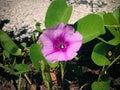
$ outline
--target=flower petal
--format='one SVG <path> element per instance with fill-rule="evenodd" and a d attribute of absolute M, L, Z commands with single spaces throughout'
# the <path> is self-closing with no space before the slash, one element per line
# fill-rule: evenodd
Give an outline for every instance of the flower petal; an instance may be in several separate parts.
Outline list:
<path fill-rule="evenodd" d="M 46 34 L 48 36 L 53 38 L 54 39 L 60 36 L 63 32 L 63 30 L 65 26 L 66 25 L 62 23 L 60 24 L 55 27 L 50 28 L 46 29 L 45 28 L 44 34 Z"/>
<path fill-rule="evenodd" d="M 57 61 L 64 61 L 68 60 L 68 59 L 65 53 L 60 51 L 56 52 L 55 52 L 46 56 L 46 58 L 49 62 L 53 63 Z"/>
<path fill-rule="evenodd" d="M 82 42 L 81 41 L 77 41 L 75 42 L 71 42 L 71 43 L 68 48 L 66 52 L 67 55 L 69 59 L 72 59 L 77 56 L 77 52 L 80 48 L 82 46 Z"/>
<path fill-rule="evenodd" d="M 42 44 L 42 52 L 44 56 L 45 56 L 50 53 L 54 50 L 52 41 L 51 41 L 49 37 L 48 37 L 44 34 L 42 34 L 39 38 L 39 39 Z"/>
<path fill-rule="evenodd" d="M 77 52 L 72 51 L 68 50 L 66 53 L 69 61 L 70 60 L 71 60 L 77 56 Z"/>
<path fill-rule="evenodd" d="M 65 37 L 65 40 L 71 42 L 76 41 L 82 41 L 82 36 L 79 32 L 75 31 L 77 32 L 72 33 L 74 32 L 68 32 L 70 33 L 67 32 L 64 37 Z M 81 42 L 81 43 L 82 43 L 83 42 Z"/>
<path fill-rule="evenodd" d="M 67 52 L 72 52 L 70 51 L 77 52 L 79 50 L 82 45 L 82 43 L 83 42 L 79 41 L 74 42 L 76 41 L 72 42 L 71 42 L 67 50 L 69 51 Z"/>

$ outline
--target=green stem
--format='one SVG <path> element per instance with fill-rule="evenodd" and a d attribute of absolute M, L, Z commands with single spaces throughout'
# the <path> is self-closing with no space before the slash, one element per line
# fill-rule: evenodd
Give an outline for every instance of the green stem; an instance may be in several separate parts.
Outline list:
<path fill-rule="evenodd" d="M 61 76 L 62 82 L 64 78 L 64 71 L 66 63 L 64 62 L 60 62 L 60 64 Z"/>
<path fill-rule="evenodd" d="M 51 85 L 52 81 L 51 76 L 49 71 L 47 69 L 47 72 L 44 72 L 46 80 L 46 83 L 45 81 L 47 88 L 48 86 L 48 90 L 51 90 Z"/>
<path fill-rule="evenodd" d="M 51 85 L 50 84 L 51 80 L 49 79 L 51 79 L 50 74 L 49 72 L 45 72 L 48 70 L 44 70 L 47 68 L 44 62 L 42 60 L 41 63 L 42 61 L 41 66 L 42 77 L 45 84 L 47 86 L 47 90 L 51 90 Z"/>
<path fill-rule="evenodd" d="M 115 28 L 120 27 L 120 25 L 105 25 L 103 26 L 112 27 L 117 27 Z"/>
<path fill-rule="evenodd" d="M 18 82 L 18 90 L 21 90 L 21 81 L 22 77 L 21 79 L 21 74 L 20 74 Z"/>
<path fill-rule="evenodd" d="M 102 76 L 105 70 L 104 71 L 105 67 L 105 64 L 102 68 L 102 69 L 98 77 L 98 81 L 102 80 L 101 79 L 101 75 Z"/>
<path fill-rule="evenodd" d="M 15 56 L 12 66 L 15 66 L 16 62 L 16 58 Z"/>
<path fill-rule="evenodd" d="M 104 65 L 100 74 L 99 73 L 98 81 L 102 80 L 101 79 L 101 77 L 105 72 L 106 71 L 120 58 L 120 54 L 119 56 L 116 57 L 118 58 L 116 58 L 110 63 L 106 69 L 105 70 L 105 65 Z"/>
<path fill-rule="evenodd" d="M 26 74 L 24 74 L 24 75 L 26 79 L 30 85 L 32 84 L 30 80 Z"/>
<path fill-rule="evenodd" d="M 35 33 L 32 33 L 32 39 L 35 44 L 36 38 L 35 37 Z"/>
<path fill-rule="evenodd" d="M 116 61 L 120 58 L 120 54 L 119 56 L 116 56 L 118 57 L 114 59 L 109 65 L 106 69 L 106 72 Z"/>
<path fill-rule="evenodd" d="M 108 44 L 108 42 L 103 39 L 99 37 L 97 37 L 97 39 L 103 42 Z"/>

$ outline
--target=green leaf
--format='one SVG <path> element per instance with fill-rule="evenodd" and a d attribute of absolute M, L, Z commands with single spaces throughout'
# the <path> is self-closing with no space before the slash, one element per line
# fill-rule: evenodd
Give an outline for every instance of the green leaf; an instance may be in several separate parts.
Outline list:
<path fill-rule="evenodd" d="M 109 30 L 114 37 L 114 38 L 108 41 L 107 41 L 100 37 L 98 37 L 98 39 L 106 43 L 107 44 L 114 45 L 115 46 L 119 44 L 120 42 L 120 36 L 119 32 L 118 32 L 114 30 Z"/>
<path fill-rule="evenodd" d="M 97 44 L 96 45 L 93 50 L 92 55 L 92 59 L 95 64 L 99 66 L 109 65 L 110 63 L 110 62 L 109 60 L 106 56 L 108 52 L 113 46 L 110 45 L 102 42 L 101 42 Z"/>
<path fill-rule="evenodd" d="M 114 15 L 116 19 L 119 23 L 120 25 L 120 5 L 118 8 L 113 11 L 113 15 Z"/>
<path fill-rule="evenodd" d="M 30 71 L 30 69 L 29 65 L 25 64 L 16 64 L 14 68 L 18 71 L 16 74 L 20 74 Z"/>
<path fill-rule="evenodd" d="M 38 21 L 35 26 L 36 26 L 36 30 L 40 32 L 42 32 L 41 28 L 40 27 L 40 23 Z"/>
<path fill-rule="evenodd" d="M 104 14 L 103 18 L 104 16 L 104 23 L 106 27 L 111 33 L 111 34 L 115 37 L 107 42 L 107 43 L 111 45 L 118 45 L 120 42 L 120 25 L 118 21 L 118 17 L 114 15 L 112 14 L 114 13 L 106 13 L 108 14 Z"/>
<path fill-rule="evenodd" d="M 35 69 L 39 70 L 40 69 L 40 65 L 39 61 L 42 60 L 44 60 L 44 58 L 41 52 L 41 46 L 37 44 L 32 44 L 30 47 L 30 58 L 32 62 L 33 66 L 34 64 Z"/>
<path fill-rule="evenodd" d="M 50 5 L 48 8 L 45 19 L 45 24 L 46 28 L 55 26 L 56 25 L 60 23 L 65 23 L 65 25 L 68 21 L 71 15 L 72 11 L 72 7 L 71 6 L 67 6 L 66 1 L 64 0 L 54 0 Z"/>
<path fill-rule="evenodd" d="M 103 14 L 104 16 L 105 12 L 99 12 L 95 14 L 99 15 L 103 20 Z"/>
<path fill-rule="evenodd" d="M 21 55 L 21 50 L 12 40 L 4 31 L 0 30 L 0 41 L 3 48 L 8 52 L 13 55 Z"/>
<path fill-rule="evenodd" d="M 26 42 L 21 42 L 23 43 L 20 43 L 23 48 L 26 48 L 27 44 Z"/>
<path fill-rule="evenodd" d="M 59 63 L 57 62 L 53 63 L 47 62 L 50 67 L 53 68 L 57 67 Z"/>
<path fill-rule="evenodd" d="M 10 54 L 5 50 L 3 52 L 5 56 L 5 57 L 10 58 Z"/>
<path fill-rule="evenodd" d="M 120 42 L 120 33 L 115 30 L 110 30 L 110 31 L 114 37 L 113 39 L 108 41 L 108 44 L 113 45 L 118 45 Z"/>
<path fill-rule="evenodd" d="M 110 90 L 110 84 L 111 80 L 107 80 L 109 81 L 99 81 L 101 82 L 97 81 L 93 82 L 92 85 L 92 90 Z"/>
<path fill-rule="evenodd" d="M 0 67 L 1 67 L 7 71 L 13 74 L 14 73 L 16 72 L 14 71 L 10 68 L 8 66 L 4 66 L 4 65 L 0 63 Z"/>
<path fill-rule="evenodd" d="M 118 25 L 119 24 L 117 20 L 113 14 L 114 13 L 106 13 L 108 14 L 104 14 L 103 18 L 104 16 L 104 24 L 107 25 Z"/>
<path fill-rule="evenodd" d="M 101 18 L 102 17 L 96 14 L 90 14 L 77 21 L 74 25 L 76 30 L 80 32 L 82 34 L 83 38 L 83 43 L 89 42 L 90 41 L 94 39 L 100 35 L 105 33 L 104 24 L 103 23 L 103 19 Z"/>

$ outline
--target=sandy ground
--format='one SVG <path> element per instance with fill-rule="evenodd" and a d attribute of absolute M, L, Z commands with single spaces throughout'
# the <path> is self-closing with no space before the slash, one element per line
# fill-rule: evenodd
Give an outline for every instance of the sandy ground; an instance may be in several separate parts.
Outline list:
<path fill-rule="evenodd" d="M 42 22 L 41 27 L 44 28 L 44 20 L 45 14 L 49 5 L 50 5 L 51 1 L 52 0 L 0 0 L 0 20 L 5 20 L 5 19 L 9 20 L 9 23 L 5 24 L 3 28 L 1 28 L 5 31 L 13 31 L 16 36 L 16 39 L 18 39 L 17 35 L 23 31 L 24 30 L 26 30 L 25 34 L 20 35 L 19 38 L 19 39 L 28 36 L 30 37 L 32 32 L 35 30 L 35 24 L 38 20 L 41 24 Z M 82 17 L 90 13 L 104 11 L 109 12 L 113 10 L 117 7 L 120 6 L 120 0 L 66 0 L 68 4 L 73 6 L 73 12 L 71 17 L 69 23 L 73 23 Z"/>

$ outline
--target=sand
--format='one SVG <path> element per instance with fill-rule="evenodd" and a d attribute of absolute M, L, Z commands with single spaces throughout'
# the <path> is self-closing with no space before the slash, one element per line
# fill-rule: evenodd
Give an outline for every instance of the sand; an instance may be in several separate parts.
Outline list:
<path fill-rule="evenodd" d="M 41 23 L 41 28 L 43 29 L 45 28 L 44 25 L 45 16 L 47 9 L 51 2 L 51 0 L 0 0 L 0 20 L 4 21 L 5 20 L 9 20 L 9 22 L 5 24 L 4 25 L 2 28 L 4 31 L 10 32 L 12 31 L 14 35 L 15 38 L 19 40 L 22 38 L 29 37 L 31 37 L 33 31 L 35 31 L 35 24 L 37 21 Z M 90 13 L 100 12 L 102 11 L 109 12 L 113 11 L 116 7 L 120 6 L 120 0 L 66 0 L 68 5 L 72 5 L 73 6 L 73 10 L 72 15 L 69 21 L 70 24 L 72 24 L 78 20 L 79 19 L 85 16 Z M 24 34 L 23 32 L 24 30 Z"/>

